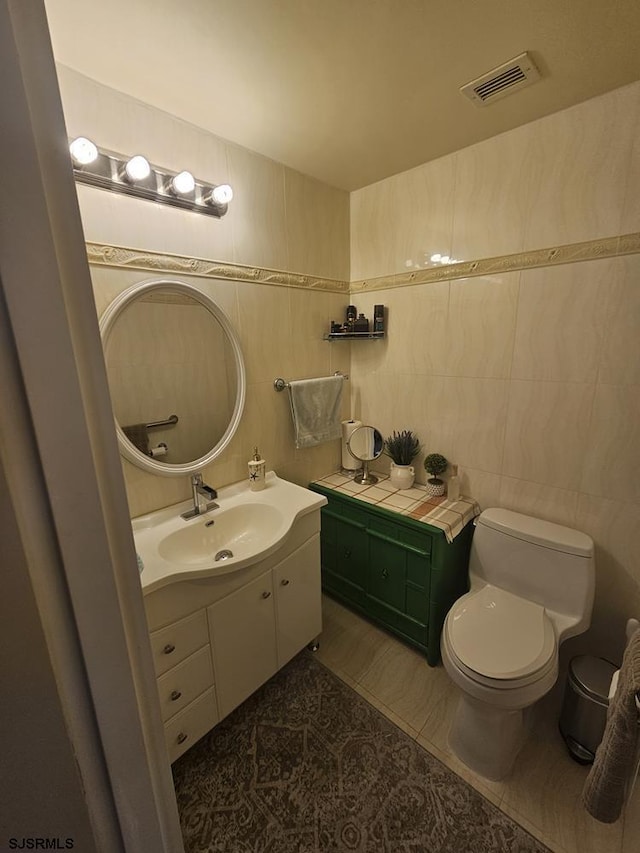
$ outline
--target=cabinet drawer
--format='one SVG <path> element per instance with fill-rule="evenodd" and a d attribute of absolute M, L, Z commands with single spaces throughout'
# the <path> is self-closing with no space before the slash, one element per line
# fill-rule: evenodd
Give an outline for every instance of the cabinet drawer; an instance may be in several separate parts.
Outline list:
<path fill-rule="evenodd" d="M 415 551 L 423 556 L 430 555 L 432 547 L 432 538 L 429 533 L 416 530 L 400 523 L 396 523 L 385 518 L 381 518 L 371 514 L 368 523 L 368 532 L 391 541 L 395 542 Z"/>
<path fill-rule="evenodd" d="M 210 648 L 208 644 L 171 669 L 157 680 L 162 717 L 165 722 L 185 707 L 213 684 L 213 673 L 211 659 Z"/>
<path fill-rule="evenodd" d="M 188 749 L 192 746 L 218 722 L 217 706 L 214 689 L 208 690 L 171 719 L 164 727 L 165 733 L 165 741 L 169 755 L 170 762 L 173 762 Z"/>
<path fill-rule="evenodd" d="M 202 610 L 173 624 L 152 633 L 150 637 L 155 670 L 157 675 L 161 675 L 200 648 L 209 643 L 206 615 L 206 611 Z"/>

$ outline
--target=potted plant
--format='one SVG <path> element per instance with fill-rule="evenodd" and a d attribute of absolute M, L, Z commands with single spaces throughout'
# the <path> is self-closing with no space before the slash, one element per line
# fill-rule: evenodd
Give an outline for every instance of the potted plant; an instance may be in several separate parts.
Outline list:
<path fill-rule="evenodd" d="M 384 452 L 392 459 L 390 470 L 390 483 L 398 489 L 408 489 L 412 487 L 415 477 L 415 470 L 411 463 L 420 451 L 420 444 L 416 435 L 410 429 L 399 432 L 394 431 L 392 435 L 386 438 L 384 444 Z"/>
<path fill-rule="evenodd" d="M 433 453 L 426 456 L 424 462 L 424 468 L 432 476 L 427 480 L 426 489 L 428 494 L 432 496 L 443 496 L 445 486 L 444 482 L 438 475 L 443 473 L 447 469 L 448 462 L 446 458 L 440 454 Z"/>

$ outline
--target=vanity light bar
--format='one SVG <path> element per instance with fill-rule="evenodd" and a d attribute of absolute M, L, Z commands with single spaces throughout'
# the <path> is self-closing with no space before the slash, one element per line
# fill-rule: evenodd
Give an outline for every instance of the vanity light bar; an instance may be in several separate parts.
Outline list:
<path fill-rule="evenodd" d="M 140 153 L 130 157 L 97 147 L 88 139 L 80 137 L 69 142 L 75 181 L 88 185 L 219 218 L 227 213 L 228 203 L 233 197 L 231 187 L 225 184 L 216 186 L 198 181 L 187 171 L 171 172 L 151 164 Z"/>

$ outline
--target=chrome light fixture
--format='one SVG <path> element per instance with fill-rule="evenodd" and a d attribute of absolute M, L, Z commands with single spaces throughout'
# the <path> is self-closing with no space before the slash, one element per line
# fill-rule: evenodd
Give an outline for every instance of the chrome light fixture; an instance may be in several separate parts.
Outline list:
<path fill-rule="evenodd" d="M 179 173 L 169 180 L 169 191 L 178 195 L 187 195 L 194 192 L 196 183 L 195 184 L 195 179 L 191 172 L 185 170 Z"/>
<path fill-rule="evenodd" d="M 123 178 L 133 183 L 142 182 L 151 176 L 151 167 L 147 159 L 141 155 L 135 155 L 126 161 L 122 174 Z"/>
<path fill-rule="evenodd" d="M 210 204 L 222 205 L 227 204 L 233 199 L 233 192 L 231 186 L 227 184 L 221 184 L 212 189 L 208 200 Z"/>
<path fill-rule="evenodd" d="M 85 137 L 78 137 L 70 142 L 70 151 L 76 182 L 92 186 L 220 218 L 225 215 L 233 195 L 232 189 L 228 184 L 212 185 L 199 181 L 187 170 L 175 173 L 153 165 L 140 153 L 130 157 L 99 148 L 90 140 Z"/>
<path fill-rule="evenodd" d="M 70 151 L 72 159 L 75 165 L 79 167 L 85 166 L 97 160 L 99 156 L 97 146 L 90 140 L 85 137 L 78 137 L 71 142 L 70 147 Z"/>

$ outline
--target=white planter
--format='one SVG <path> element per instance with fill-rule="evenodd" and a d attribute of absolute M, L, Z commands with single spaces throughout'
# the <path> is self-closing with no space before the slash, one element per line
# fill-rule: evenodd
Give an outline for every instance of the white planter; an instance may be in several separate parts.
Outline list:
<path fill-rule="evenodd" d="M 413 485 L 415 478 L 415 468 L 411 465 L 398 465 L 392 461 L 390 468 L 390 483 L 396 488 L 401 490 L 410 489 Z"/>
<path fill-rule="evenodd" d="M 431 496 L 440 496 L 444 495 L 445 487 L 444 481 L 440 480 L 434 482 L 434 478 L 430 478 L 427 482 L 425 486 L 427 493 Z"/>

